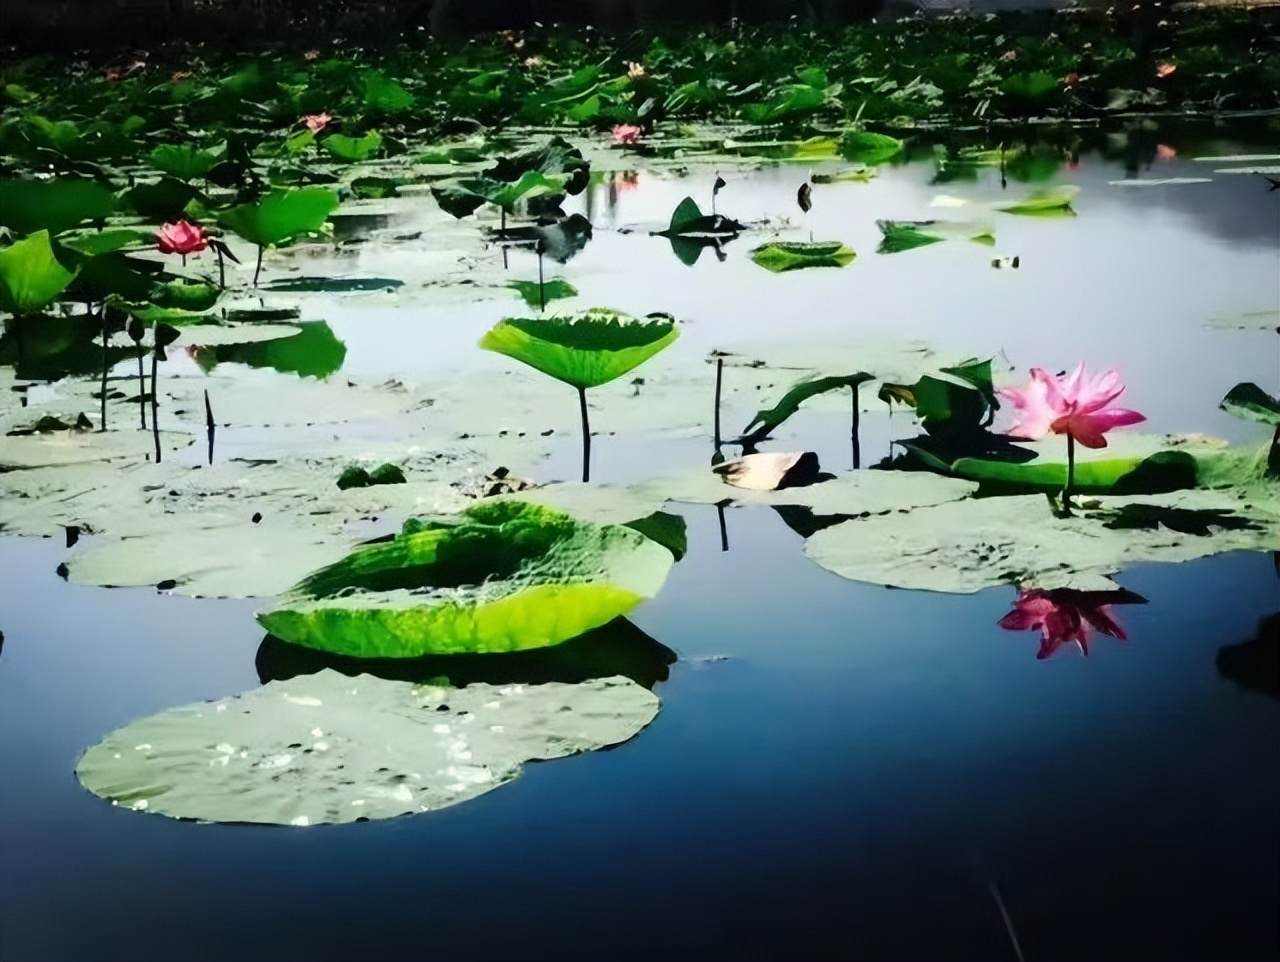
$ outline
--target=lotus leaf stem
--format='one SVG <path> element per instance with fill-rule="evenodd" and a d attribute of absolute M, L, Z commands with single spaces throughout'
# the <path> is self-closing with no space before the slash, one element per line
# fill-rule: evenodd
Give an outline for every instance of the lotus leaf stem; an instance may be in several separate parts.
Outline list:
<path fill-rule="evenodd" d="M 107 429 L 107 383 L 109 360 L 109 336 L 106 305 L 101 308 L 103 353 L 100 386 L 100 431 L 104 433 Z"/>
<path fill-rule="evenodd" d="M 718 452 L 722 444 L 721 425 L 721 406 L 723 361 L 723 357 L 717 357 L 714 406 L 714 446 Z"/>
<path fill-rule="evenodd" d="M 583 461 L 582 482 L 589 483 L 591 446 L 591 438 L 587 403 L 585 389 L 580 387 L 578 389 L 582 425 L 583 445 Z"/>
<path fill-rule="evenodd" d="M 152 426 L 155 454 L 155 460 L 157 464 L 161 462 L 162 455 L 158 424 L 158 401 L 157 378 L 159 351 L 158 330 L 158 321 L 153 327 L 153 347 L 151 369 L 151 396 Z"/>
<path fill-rule="evenodd" d="M 852 394 L 852 411 L 851 432 L 853 469 L 858 470 L 860 466 L 860 442 L 859 438 L 860 428 L 860 412 L 858 387 L 855 383 L 851 388 Z"/>
<path fill-rule="evenodd" d="M 1066 517 L 1071 517 L 1071 502 L 1074 486 L 1075 440 L 1074 435 L 1068 432 L 1067 437 L 1067 476 L 1062 498 L 1063 513 Z"/>
<path fill-rule="evenodd" d="M 262 267 L 264 250 L 262 246 L 258 246 L 256 264 L 253 282 L 253 286 L 256 288 L 258 284 L 260 272 Z"/>

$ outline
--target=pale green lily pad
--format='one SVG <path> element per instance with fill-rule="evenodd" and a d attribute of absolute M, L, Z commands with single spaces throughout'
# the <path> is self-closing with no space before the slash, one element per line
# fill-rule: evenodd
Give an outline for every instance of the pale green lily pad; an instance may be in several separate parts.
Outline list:
<path fill-rule="evenodd" d="M 478 683 L 459 690 L 326 671 L 271 683 L 241 695 L 178 708 L 127 724 L 87 750 L 76 765 L 80 783 L 94 795 L 134 810 L 197 821 L 301 826 L 375 820 L 439 809 L 474 798 L 517 778 L 525 761 L 553 759 L 622 743 L 635 736 L 655 718 L 661 704 L 655 695 L 626 678 L 614 677 L 573 684 L 491 686 Z"/>
<path fill-rule="evenodd" d="M 1253 330 L 1280 331 L 1280 310 L 1269 310 L 1243 311 L 1234 313 L 1215 315 L 1204 326 L 1215 329 L 1236 330 Z"/>
<path fill-rule="evenodd" d="M 855 252 L 840 241 L 807 243 L 799 242 L 772 241 L 758 247 L 749 253 L 755 263 L 775 273 L 779 273 L 811 267 L 845 267 L 855 259 Z"/>
<path fill-rule="evenodd" d="M 141 461 L 154 453 L 154 442 L 152 433 L 138 430 L 114 430 L 106 432 L 69 430 L 43 434 L 0 437 L 0 469 L 7 470 L 32 468 L 129 458 Z M 191 435 L 162 431 L 160 437 L 161 449 L 171 451 L 187 447 L 194 441 Z"/>
<path fill-rule="evenodd" d="M 674 502 L 712 504 L 730 501 L 746 505 L 790 505 L 808 507 L 816 514 L 857 516 L 904 512 L 968 498 L 978 489 L 972 482 L 921 472 L 900 472 L 869 470 L 848 472 L 815 484 L 772 491 L 756 491 L 732 486 L 709 467 L 637 485 L 636 496 L 659 496 Z"/>
<path fill-rule="evenodd" d="M 270 633 L 293 643 L 355 657 L 415 657 L 420 655 L 516 651 L 558 644 L 624 614 L 659 591 L 674 560 L 671 552 L 630 527 L 592 525 L 552 509 L 520 502 L 480 502 L 453 523 L 408 526 L 394 541 L 362 547 L 341 561 L 308 576 L 282 597 L 277 607 L 259 615 L 259 620 Z"/>
<path fill-rule="evenodd" d="M 211 347 L 223 345 L 257 343 L 294 336 L 302 332 L 302 328 L 292 325 L 270 324 L 241 324 L 237 325 L 204 324 L 182 328 L 179 345 L 194 347 Z"/>
<path fill-rule="evenodd" d="M 974 499 L 923 508 L 905 515 L 883 515 L 851 520 L 819 531 L 807 540 L 804 552 L 820 566 L 849 579 L 902 588 L 966 594 L 1002 584 L 1104 591 L 1115 587 L 1108 577 L 1135 562 L 1179 562 L 1233 550 L 1273 550 L 1280 545 L 1280 525 L 1273 506 L 1268 510 L 1258 497 L 1241 498 L 1231 492 L 1195 490 L 1162 495 L 1102 499 L 1103 512 L 1078 510 L 1073 518 L 1057 518 L 1043 495 Z M 1221 528 L 1204 537 L 1159 526 L 1151 530 L 1114 529 L 1106 526 L 1116 510 L 1135 505 L 1151 506 L 1157 516 L 1160 510 L 1192 512 L 1188 517 L 1245 525 L 1238 528 Z"/>

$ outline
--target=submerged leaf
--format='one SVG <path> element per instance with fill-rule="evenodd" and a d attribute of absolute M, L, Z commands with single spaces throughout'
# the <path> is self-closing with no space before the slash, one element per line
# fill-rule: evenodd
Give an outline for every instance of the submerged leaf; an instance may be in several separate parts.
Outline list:
<path fill-rule="evenodd" d="M 570 385 L 580 388 L 596 387 L 616 379 L 659 352 L 677 339 L 680 331 L 672 318 L 662 317 L 640 321 L 609 309 L 595 308 L 575 316 L 540 319 L 505 319 L 484 335 L 480 343 L 482 348 L 507 355 Z"/>
<path fill-rule="evenodd" d="M 610 621 L 658 592 L 673 562 L 672 552 L 625 526 L 590 524 L 550 508 L 506 500 L 480 503 L 467 511 L 456 524 L 412 524 L 392 542 L 369 545 L 304 579 L 281 598 L 278 607 L 259 615 L 259 621 L 273 634 L 293 643 L 359 657 L 413 657 L 429 654 L 514 651 L 557 644 Z"/>
<path fill-rule="evenodd" d="M 304 826 L 374 820 L 439 809 L 474 798 L 517 778 L 525 761 L 559 758 L 628 741 L 652 721 L 661 706 L 655 695 L 626 678 L 613 677 L 572 684 L 494 686 L 482 683 L 454 689 L 324 671 L 271 683 L 241 695 L 170 710 L 126 725 L 87 750 L 77 763 L 76 774 L 82 785 L 96 796 L 137 811 L 209 822 Z"/>

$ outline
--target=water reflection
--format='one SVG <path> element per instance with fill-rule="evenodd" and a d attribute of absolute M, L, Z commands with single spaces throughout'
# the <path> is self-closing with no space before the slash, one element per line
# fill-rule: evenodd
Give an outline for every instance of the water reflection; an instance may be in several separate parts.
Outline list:
<path fill-rule="evenodd" d="M 1221 647 L 1218 651 L 1215 661 L 1219 673 L 1244 688 L 1259 692 L 1280 702 L 1280 611 L 1264 618 L 1259 622 L 1256 637 L 1246 641 Z"/>
<path fill-rule="evenodd" d="M 346 357 L 347 348 L 325 321 L 312 321 L 294 324 L 300 329 L 299 333 L 287 337 L 255 342 L 187 347 L 186 352 L 203 371 L 210 372 L 219 364 L 236 363 L 258 368 L 270 368 L 279 372 L 306 377 L 326 378 L 340 369 Z"/>
<path fill-rule="evenodd" d="M 1118 604 L 1146 604 L 1146 598 L 1123 589 L 1108 591 L 1082 591 L 1065 589 L 1020 589 L 1012 610 L 999 620 L 998 626 L 1009 631 L 1040 630 L 1041 640 L 1037 659 L 1050 658 L 1060 647 L 1074 643 L 1083 655 L 1087 655 L 1091 630 L 1122 640 L 1127 640 L 1127 634 L 1112 614 L 1111 607 Z"/>
<path fill-rule="evenodd" d="M 457 688 L 473 683 L 504 684 L 580 683 L 591 679 L 622 675 L 649 689 L 669 678 L 669 666 L 677 661 L 677 654 L 651 637 L 625 618 L 618 618 L 608 624 L 559 645 L 541 649 L 499 654 L 440 655 L 409 659 L 365 659 L 331 654 L 288 643 L 269 635 L 264 638 L 256 654 L 255 667 L 262 683 L 332 669 L 352 677 L 369 673 L 383 679 L 419 682 L 443 678 Z"/>
<path fill-rule="evenodd" d="M 66 316 L 37 315 L 6 319 L 0 337 L 0 365 L 13 366 L 17 379 L 55 381 L 70 375 L 85 376 L 98 373 L 105 359 L 108 369 L 135 355 L 128 347 L 110 347 L 104 352 L 101 342 L 102 320 L 93 314 L 75 314 Z"/>

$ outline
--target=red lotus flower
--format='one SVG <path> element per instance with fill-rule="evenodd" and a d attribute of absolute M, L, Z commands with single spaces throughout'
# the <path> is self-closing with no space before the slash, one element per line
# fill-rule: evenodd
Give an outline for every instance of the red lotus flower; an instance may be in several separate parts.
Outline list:
<path fill-rule="evenodd" d="M 643 133 L 642 128 L 636 125 L 624 124 L 620 124 L 612 127 L 612 135 L 615 144 L 624 145 L 631 145 L 637 143 L 640 139 Z"/>
<path fill-rule="evenodd" d="M 1068 589 L 1047 590 L 1037 589 L 1020 590 L 1013 610 L 999 620 L 999 627 L 1006 630 L 1040 630 L 1042 641 L 1036 658 L 1044 659 L 1053 655 L 1059 647 L 1070 642 L 1076 643 L 1082 654 L 1087 655 L 1090 629 L 1121 640 L 1128 638 L 1125 632 L 1112 616 L 1109 602 L 1125 598 L 1124 592 L 1087 592 Z"/>
<path fill-rule="evenodd" d="M 207 249 L 208 241 L 202 228 L 185 220 L 181 220 L 177 222 L 164 224 L 157 233 L 157 246 L 160 252 L 165 254 L 176 253 L 184 256 Z"/>
<path fill-rule="evenodd" d="M 318 134 L 328 126 L 333 119 L 329 114 L 321 112 L 316 114 L 304 115 L 303 120 L 306 127 L 314 134 Z"/>

